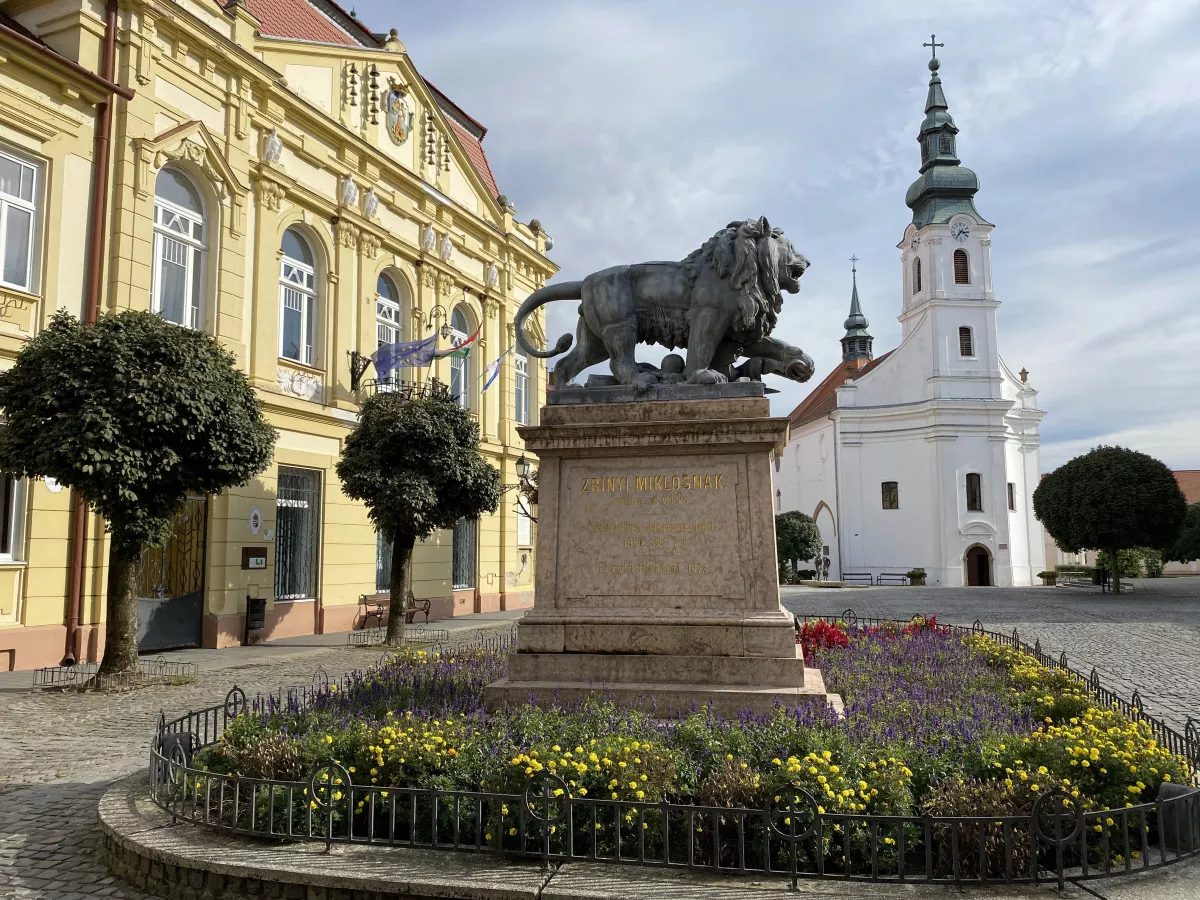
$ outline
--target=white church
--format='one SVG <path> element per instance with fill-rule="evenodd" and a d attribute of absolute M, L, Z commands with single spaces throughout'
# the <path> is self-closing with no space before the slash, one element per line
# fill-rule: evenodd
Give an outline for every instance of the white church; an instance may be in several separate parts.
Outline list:
<path fill-rule="evenodd" d="M 934 56 L 925 115 L 919 134 L 922 166 L 905 199 L 914 214 L 900 242 L 903 290 L 902 341 L 895 349 L 876 357 L 854 281 L 841 362 L 790 415 L 790 442 L 776 464 L 777 510 L 799 510 L 813 516 L 821 531 L 830 580 L 886 583 L 916 567 L 925 569 L 928 585 L 1030 585 L 1045 566 L 1044 530 L 1033 514 L 1032 495 L 1039 478 L 1039 423 L 1044 415 L 1024 370 L 1015 375 L 999 356 L 990 252 L 992 226 L 974 207 L 979 178 L 956 158 L 956 128 L 947 106 Z"/>

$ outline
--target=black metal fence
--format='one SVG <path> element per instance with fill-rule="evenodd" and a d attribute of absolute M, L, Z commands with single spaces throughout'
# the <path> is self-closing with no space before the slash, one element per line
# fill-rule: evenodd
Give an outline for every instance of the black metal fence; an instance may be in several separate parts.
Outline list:
<path fill-rule="evenodd" d="M 150 680 L 171 681 L 193 679 L 197 673 L 196 663 L 168 662 L 161 656 L 154 659 L 139 659 L 137 669 L 132 672 L 125 672 L 103 676 L 98 674 L 99 663 L 80 663 L 68 666 L 45 667 L 34 671 L 33 688 L 96 688 L 104 690 L 121 689 L 138 685 Z"/>
<path fill-rule="evenodd" d="M 160 723 L 150 756 L 150 787 L 153 800 L 175 818 L 257 838 L 366 844 L 495 853 L 553 864 L 575 861 L 623 862 L 677 870 L 695 869 L 756 877 L 819 878 L 900 883 L 1057 883 L 1115 876 L 1163 867 L 1200 853 L 1200 789 L 1117 810 L 1088 810 L 1063 790 L 1039 795 L 1029 814 L 1012 816 L 889 816 L 824 812 L 812 795 L 797 784 L 779 783 L 762 809 L 606 800 L 571 796 L 561 777 L 543 772 L 531 777 L 520 794 L 354 784 L 346 768 L 330 761 L 305 781 L 283 781 L 218 774 L 191 767 L 192 753 L 215 742 L 228 724 L 241 713 L 288 702 L 305 706 L 330 690 L 329 678 L 320 672 L 311 685 L 248 703 L 245 693 L 234 687 L 223 704 Z M 1194 734 L 1179 735 L 1162 723 L 1155 730 L 1196 766 L 1198 746 Z M 978 621 L 973 627 L 950 626 L 956 631 L 979 633 L 1038 656 L 1048 665 L 1067 668 L 1012 636 L 986 632 Z M 1077 674 L 1104 703 L 1111 698 L 1136 717 L 1153 722 L 1136 706 L 1098 687 L 1098 679 Z M 514 632 L 478 645 L 501 650 L 513 645 Z M 848 610 L 841 618 L 852 624 L 885 624 L 885 620 L 861 619 Z M 341 679 L 339 690 L 353 689 L 351 679 Z"/>

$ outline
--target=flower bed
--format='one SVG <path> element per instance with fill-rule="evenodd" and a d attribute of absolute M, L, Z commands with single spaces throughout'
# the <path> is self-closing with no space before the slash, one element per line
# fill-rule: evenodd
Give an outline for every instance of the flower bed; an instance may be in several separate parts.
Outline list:
<path fill-rule="evenodd" d="M 520 794 L 529 778 L 545 772 L 560 776 L 570 795 L 634 803 L 674 802 L 761 810 L 775 787 L 785 781 L 800 785 L 818 801 L 821 814 L 996 815 L 1028 813 L 1038 795 L 1060 788 L 1086 809 L 1123 807 L 1154 798 L 1162 781 L 1187 782 L 1188 763 L 1159 746 L 1146 727 L 1111 709 L 1096 707 L 1083 682 L 980 635 L 959 636 L 929 620 L 908 628 L 809 626 L 800 635 L 805 651 L 846 703 L 844 718 L 813 709 L 779 709 L 771 716 L 721 720 L 702 710 L 677 721 L 661 721 L 598 698 L 568 708 L 524 708 L 486 717 L 481 708 L 482 687 L 506 673 L 507 656 L 487 651 L 443 652 L 407 651 L 322 692 L 305 708 L 275 704 L 233 720 L 217 743 L 201 752 L 193 765 L 209 772 L 301 782 L 331 759 L 342 765 L 353 785 Z"/>

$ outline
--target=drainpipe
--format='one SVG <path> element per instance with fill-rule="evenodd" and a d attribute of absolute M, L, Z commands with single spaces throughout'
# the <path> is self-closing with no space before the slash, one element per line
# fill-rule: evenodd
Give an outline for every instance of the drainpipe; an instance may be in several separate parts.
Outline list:
<path fill-rule="evenodd" d="M 112 94 L 100 105 L 94 144 L 92 179 L 93 186 L 89 214 L 89 243 L 83 318 L 84 324 L 94 324 L 98 316 L 102 287 L 105 228 L 105 217 L 108 201 L 111 139 L 115 98 Z M 80 622 L 85 570 L 86 506 L 78 490 L 72 490 L 71 513 L 71 549 L 68 592 L 69 605 L 63 666 L 76 663 L 76 642 Z M 105 31 L 101 77 L 109 83 L 114 82 L 118 13 L 118 0 L 107 0 L 105 12 Z"/>

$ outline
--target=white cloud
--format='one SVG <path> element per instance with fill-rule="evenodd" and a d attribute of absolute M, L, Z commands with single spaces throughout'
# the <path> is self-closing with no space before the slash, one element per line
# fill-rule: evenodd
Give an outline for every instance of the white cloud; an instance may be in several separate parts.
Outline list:
<path fill-rule="evenodd" d="M 1041 396 L 1045 468 L 1099 443 L 1122 443 L 1154 454 L 1175 467 L 1200 467 L 1200 426 L 1195 389 L 1200 372 L 1200 178 L 1194 163 L 1200 74 L 1200 0 L 963 1 L 949 8 L 866 0 L 824 5 L 699 0 L 689 3 L 582 2 L 488 4 L 456 0 L 405 9 L 402 21 L 388 21 L 393 7 L 382 0 L 360 0 L 359 15 L 380 29 L 396 26 L 422 72 L 491 129 L 485 143 L 498 180 L 524 220 L 537 216 L 555 238 L 562 279 L 576 279 L 611 264 L 682 256 L 733 217 L 767 214 L 813 262 L 800 295 L 787 298 L 779 331 L 814 355 L 821 376 L 836 363 L 849 294 L 848 255 L 858 254 L 860 294 L 880 353 L 899 341 L 900 271 L 894 246 L 910 217 L 902 198 L 919 164 L 916 137 L 926 91 L 924 40 L 937 31 L 944 86 L 958 126 L 960 155 L 981 177 L 978 209 L 997 226 L 992 247 L 1002 353 L 1015 368 L 1027 367 Z M 811 388 L 782 382 L 772 408 L 785 413 Z M 574 328 L 574 303 L 551 310 L 550 335 Z"/>

